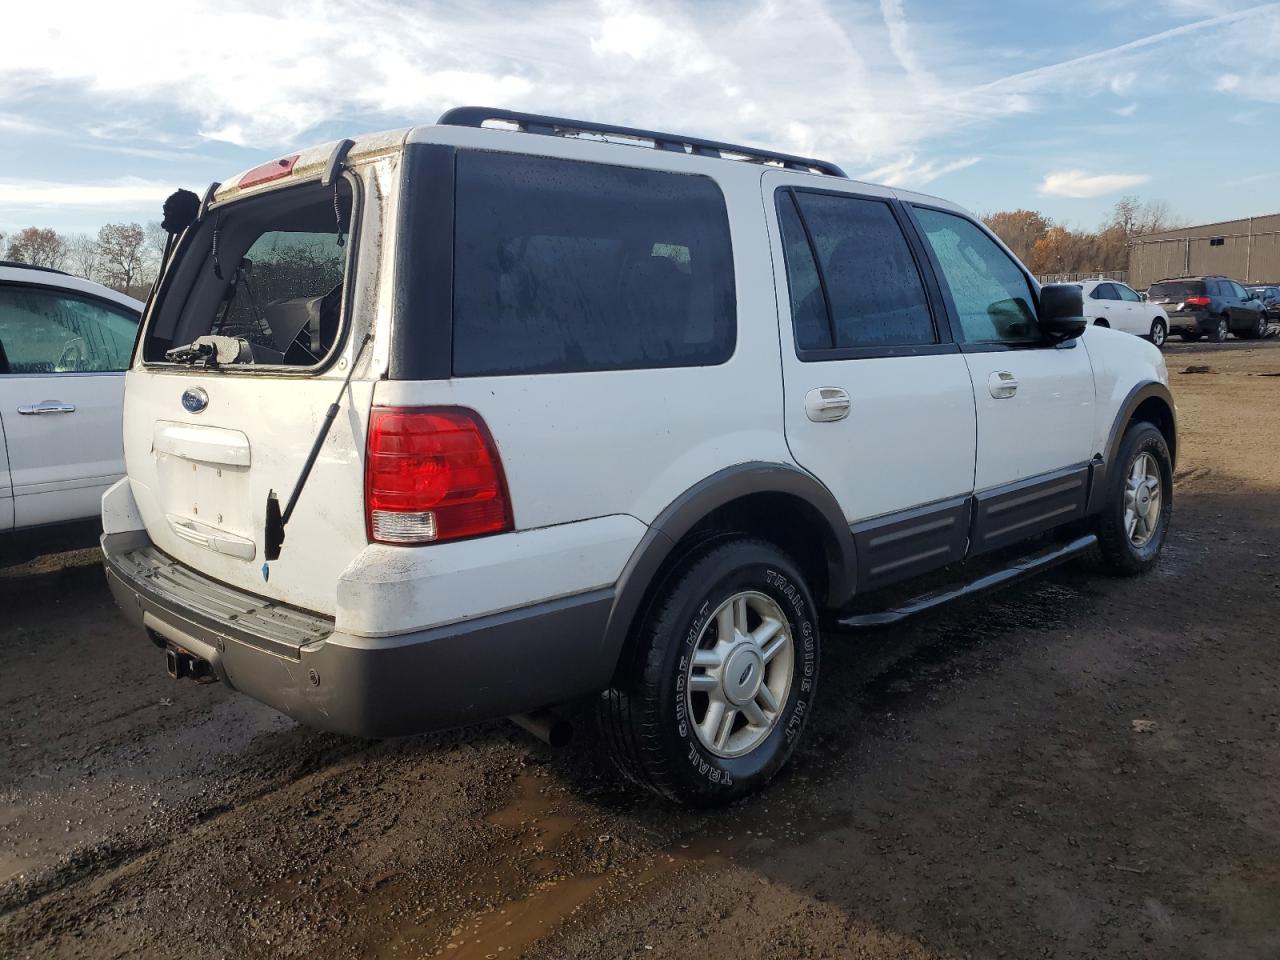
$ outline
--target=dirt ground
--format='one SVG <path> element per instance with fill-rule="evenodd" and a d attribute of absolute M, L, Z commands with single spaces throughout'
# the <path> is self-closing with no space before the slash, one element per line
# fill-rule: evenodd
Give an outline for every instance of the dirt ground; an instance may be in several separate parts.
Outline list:
<path fill-rule="evenodd" d="M 827 637 L 819 708 L 800 753 L 769 791 L 723 812 L 688 812 L 637 794 L 617 782 L 585 736 L 556 752 L 507 723 L 377 744 L 312 732 L 222 687 L 170 682 L 159 653 L 116 615 L 92 550 L 0 572 L 0 957 L 54 957 L 704 958 L 1201 957 L 1223 960 L 1280 956 L 1280 341 L 1202 346 L 1170 345 L 1167 355 L 1182 425 L 1172 538 L 1155 573 L 1132 581 L 1109 580 L 1077 567 L 882 632 Z"/>

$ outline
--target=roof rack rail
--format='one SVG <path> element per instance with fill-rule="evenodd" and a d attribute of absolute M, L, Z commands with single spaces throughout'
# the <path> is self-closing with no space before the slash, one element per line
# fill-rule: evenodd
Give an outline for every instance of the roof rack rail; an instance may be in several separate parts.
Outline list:
<path fill-rule="evenodd" d="M 728 154 L 756 163 L 776 163 L 789 170 L 818 173 L 847 179 L 845 172 L 834 163 L 745 146 L 669 133 L 563 118 L 524 113 L 494 108 L 469 106 L 449 109 L 437 121 L 439 125 L 481 127 L 490 120 L 514 124 L 520 132 L 553 136 L 582 133 L 623 137 L 651 141 L 655 149 L 719 158 Z"/>

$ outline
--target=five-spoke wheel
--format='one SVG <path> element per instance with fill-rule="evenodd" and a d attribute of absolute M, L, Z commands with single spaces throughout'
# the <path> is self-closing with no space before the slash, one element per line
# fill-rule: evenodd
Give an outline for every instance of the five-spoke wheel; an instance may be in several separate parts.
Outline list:
<path fill-rule="evenodd" d="M 787 697 L 794 672 L 793 644 L 785 615 L 775 601 L 760 592 L 738 592 L 724 601 L 704 626 L 689 667 L 687 683 L 688 710 L 699 740 L 706 749 L 720 757 L 740 756 L 762 743 L 774 728 Z"/>

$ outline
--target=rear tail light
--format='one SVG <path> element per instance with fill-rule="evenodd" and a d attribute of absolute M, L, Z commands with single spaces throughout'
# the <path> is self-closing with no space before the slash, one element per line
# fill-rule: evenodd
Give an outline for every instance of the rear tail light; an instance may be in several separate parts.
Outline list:
<path fill-rule="evenodd" d="M 415 408 L 373 407 L 368 434 L 365 487 L 366 524 L 369 541 L 392 544 L 424 544 L 504 532 L 513 529 L 509 497 L 498 451 L 484 422 L 477 412 L 463 408 Z"/>
<path fill-rule="evenodd" d="M 1193 296 L 1191 297 L 1187 297 L 1183 302 L 1186 306 L 1207 307 L 1210 303 L 1210 298 L 1206 296 Z"/>

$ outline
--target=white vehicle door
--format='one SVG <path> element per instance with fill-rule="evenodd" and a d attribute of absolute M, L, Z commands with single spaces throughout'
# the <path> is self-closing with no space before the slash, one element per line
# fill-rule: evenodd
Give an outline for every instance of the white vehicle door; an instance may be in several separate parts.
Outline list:
<path fill-rule="evenodd" d="M 977 410 L 977 461 L 975 483 L 974 553 L 1012 543 L 1083 515 L 1094 433 L 1094 381 L 1088 352 L 1080 338 L 1054 345 L 1041 337 L 1037 317 L 1038 291 L 1028 274 L 994 237 L 966 216 L 931 206 L 910 206 L 930 249 L 948 299 L 948 308 L 971 375 Z"/>
<path fill-rule="evenodd" d="M 1125 284 L 1113 281 L 1112 286 L 1119 298 L 1115 305 L 1119 308 L 1117 314 L 1119 322 L 1113 322 L 1112 327 L 1139 336 L 1149 336 L 1151 326 L 1149 312 L 1138 294 Z"/>
<path fill-rule="evenodd" d="M 5 440 L 2 415 L 0 415 L 0 535 L 13 529 L 14 512 L 11 482 L 7 454 L 7 445 Z"/>
<path fill-rule="evenodd" d="M 123 371 L 128 364 L 138 320 L 128 309 L 86 295 L 49 286 L 0 284 L 0 409 L 8 455 L 15 528 L 97 517 L 102 492 L 124 473 L 122 434 Z"/>
<path fill-rule="evenodd" d="M 770 172 L 763 177 L 777 275 L 786 437 L 794 458 L 832 490 L 853 529 L 859 556 L 859 590 L 881 585 L 963 558 L 967 544 L 975 453 L 975 418 L 973 393 L 964 359 L 950 333 L 925 256 L 898 201 L 888 191 L 860 184 L 834 183 L 830 189 L 812 189 L 813 178 Z"/>
<path fill-rule="evenodd" d="M 1124 307 L 1110 282 L 1098 282 L 1084 296 L 1085 315 L 1095 323 L 1101 323 L 1109 327 L 1118 327 Z"/>

